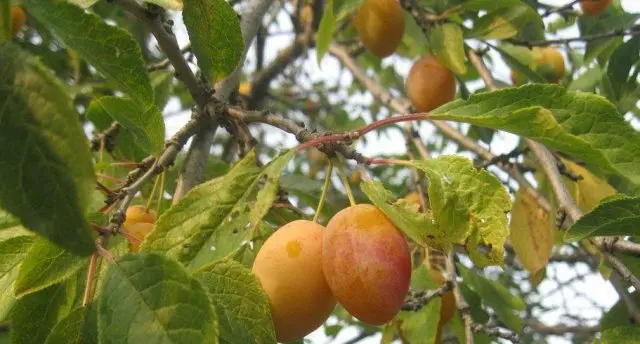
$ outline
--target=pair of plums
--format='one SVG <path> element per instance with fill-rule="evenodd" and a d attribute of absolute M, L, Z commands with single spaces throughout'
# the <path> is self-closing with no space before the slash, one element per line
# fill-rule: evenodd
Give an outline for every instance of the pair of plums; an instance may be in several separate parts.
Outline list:
<path fill-rule="evenodd" d="M 252 269 L 269 299 L 277 341 L 286 342 L 302 338 L 323 324 L 330 315 L 338 302 L 351 314 L 361 321 L 373 325 L 381 325 L 389 321 L 398 313 L 409 288 L 411 273 L 411 260 L 407 243 L 402 233 L 378 208 L 369 204 L 357 204 L 344 209 L 336 214 L 325 227 L 312 221 L 302 220 L 293 221 L 282 227 L 266 240 L 257 255 Z"/>

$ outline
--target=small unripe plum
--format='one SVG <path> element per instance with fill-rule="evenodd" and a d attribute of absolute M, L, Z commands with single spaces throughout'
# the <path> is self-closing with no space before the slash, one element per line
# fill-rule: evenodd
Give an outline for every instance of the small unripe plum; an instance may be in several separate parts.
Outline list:
<path fill-rule="evenodd" d="M 305 220 L 298 220 L 289 223 L 279 229 L 267 239 L 259 251 L 254 262 L 252 270 L 268 297 L 277 340 L 281 342 L 286 342 L 302 338 L 322 325 L 333 311 L 336 301 L 326 281 L 322 268 L 322 244 L 326 229 L 317 223 Z"/>
<path fill-rule="evenodd" d="M 397 0 L 365 0 L 358 9 L 353 19 L 353 23 L 358 35 L 364 46 L 376 56 L 382 58 L 389 56 L 398 48 L 404 34 L 405 26 L 405 19 L 402 7 Z"/>
<path fill-rule="evenodd" d="M 129 242 L 129 247 L 131 252 L 138 252 L 140 247 L 141 243 L 144 239 L 154 228 L 154 224 L 146 222 L 136 222 L 138 223 L 125 224 L 124 227 L 128 234 L 127 238 Z"/>
<path fill-rule="evenodd" d="M 26 22 L 26 14 L 24 10 L 20 7 L 18 6 L 12 6 L 11 10 L 12 28 L 12 35 L 15 36 L 24 26 Z"/>
<path fill-rule="evenodd" d="M 583 13 L 588 16 L 595 16 L 599 15 L 605 11 L 611 4 L 611 0 L 581 0 L 580 5 Z"/>
<path fill-rule="evenodd" d="M 324 238 L 322 264 L 329 286 L 340 304 L 352 315 L 361 321 L 373 325 L 379 325 L 389 322 L 398 312 L 408 291 L 411 275 L 411 261 L 407 243 L 402 233 L 378 208 L 369 204 L 357 204 L 340 211 L 329 221 Z"/>
<path fill-rule="evenodd" d="M 563 78 L 565 74 L 565 65 L 564 58 L 558 49 L 551 47 L 544 47 L 540 48 L 534 48 L 533 52 L 535 65 L 538 72 L 542 72 L 544 74 L 545 78 L 553 82 L 556 82 Z M 545 69 L 550 72 L 545 73 Z"/>
<path fill-rule="evenodd" d="M 428 112 L 454 99 L 456 88 L 455 79 L 453 73 L 442 64 L 433 56 L 426 56 L 416 61 L 410 69 L 406 82 L 406 92 L 413 106 L 420 112 Z"/>
<path fill-rule="evenodd" d="M 239 86 L 238 92 L 240 95 L 247 96 L 251 93 L 251 84 L 247 82 L 241 82 Z"/>
<path fill-rule="evenodd" d="M 128 208 L 125 214 L 125 226 L 137 223 L 154 223 L 157 218 L 157 214 L 153 209 L 148 209 L 144 206 L 140 205 L 133 205 Z"/>

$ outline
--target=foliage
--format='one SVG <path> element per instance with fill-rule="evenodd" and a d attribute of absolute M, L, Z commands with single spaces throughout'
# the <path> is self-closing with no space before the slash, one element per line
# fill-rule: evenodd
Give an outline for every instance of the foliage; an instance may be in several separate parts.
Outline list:
<path fill-rule="evenodd" d="M 640 114 L 639 13 L 631 13 L 633 0 L 615 1 L 601 13 L 586 15 L 577 4 L 558 6 L 530 0 L 400 0 L 405 17 L 404 37 L 392 57 L 381 59 L 363 47 L 351 19 L 363 1 L 177 0 L 11 0 L 0 3 L 0 232 L 0 343 L 274 343 L 276 336 L 268 297 L 250 269 L 258 251 L 275 230 L 297 219 L 313 219 L 323 225 L 351 203 L 372 203 L 404 234 L 412 256 L 411 288 L 399 313 L 384 326 L 371 326 L 353 317 L 340 305 L 316 336 L 337 337 L 356 329 L 361 339 L 379 334 L 383 343 L 435 343 L 439 338 L 462 343 L 472 327 L 476 344 L 497 339 L 539 343 L 556 334 L 572 342 L 637 342 L 640 300 L 627 289 L 640 286 Z M 415 112 L 404 88 L 410 63 L 431 54 L 456 76 L 457 98 L 426 114 Z M 126 209 L 134 204 L 154 209 L 160 216 L 134 253 L 126 243 L 136 239 L 122 226 Z M 548 46 L 561 50 L 567 69 L 559 81 L 549 77 L 559 66 L 542 64 L 534 48 Z M 603 281 L 610 280 L 620 300 L 611 308 L 602 305 L 600 290 L 585 287 L 584 279 Z M 441 295 L 453 288 L 457 299 L 454 319 L 440 323 Z M 11 6 L 21 6 L 27 13 L 26 25 L 13 35 Z M 594 305 L 584 314 L 571 308 L 584 296 Z M 442 270 L 448 282 L 434 281 L 429 269 Z M 249 89 L 237 92 L 241 80 Z M 574 298 L 561 299 L 567 289 Z"/>

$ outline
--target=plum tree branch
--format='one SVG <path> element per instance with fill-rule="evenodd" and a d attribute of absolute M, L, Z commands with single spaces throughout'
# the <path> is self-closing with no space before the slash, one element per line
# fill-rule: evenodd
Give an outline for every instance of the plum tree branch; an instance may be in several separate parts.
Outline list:
<path fill-rule="evenodd" d="M 534 41 L 518 40 L 510 39 L 506 41 L 512 44 L 529 47 L 556 45 L 560 45 L 578 41 L 587 42 L 617 37 L 632 36 L 636 36 L 640 35 L 640 25 L 637 25 L 627 30 L 618 30 L 590 35 L 561 39 L 544 40 Z"/>
<path fill-rule="evenodd" d="M 408 101 L 404 97 L 391 95 L 387 90 L 380 86 L 378 82 L 366 75 L 354 59 L 342 47 L 335 45 L 331 45 L 329 52 L 337 58 L 350 70 L 354 77 L 368 89 L 372 94 L 375 97 L 392 110 L 398 113 L 408 113 L 411 107 Z M 481 158 L 488 161 L 494 159 L 495 155 L 470 138 L 443 121 L 434 120 L 430 122 L 446 136 L 456 142 L 461 146 L 474 153 Z M 530 193 L 538 202 L 543 209 L 550 212 L 552 207 L 546 198 L 536 191 L 524 177 L 517 167 L 510 164 L 506 164 L 499 161 L 496 165 L 507 173 Z"/>
<path fill-rule="evenodd" d="M 566 186 L 562 181 L 562 177 L 558 169 L 558 165 L 552 153 L 541 144 L 531 140 L 528 143 L 546 175 L 550 183 L 552 189 L 562 211 L 566 212 L 570 226 L 583 216 L 582 212 L 574 202 Z M 632 285 L 636 290 L 640 290 L 640 281 L 629 269 L 625 264 L 611 253 L 606 251 L 602 253 L 605 259 L 613 269 L 616 275 L 624 281 Z M 637 306 L 632 301 L 630 306 L 627 302 L 627 308 L 630 314 L 633 314 L 633 319 L 640 319 Z M 605 245 L 606 238 L 597 237 L 591 240 L 597 246 Z"/>
<path fill-rule="evenodd" d="M 567 227 L 569 227 L 583 216 L 582 212 L 574 202 L 565 184 L 563 183 L 556 159 L 548 149 L 538 142 L 525 138 L 525 141 L 532 151 L 546 175 L 560 207 L 560 211 L 564 211 L 569 217 L 569 221 L 565 222 Z M 604 251 L 603 255 L 606 261 L 611 265 L 614 270 L 624 281 L 633 285 L 636 290 L 640 290 L 640 280 L 635 276 L 631 272 L 622 262 L 610 252 Z M 469 52 L 469 56 L 470 60 L 481 76 L 488 89 L 495 89 L 492 76 L 481 59 L 473 52 Z M 591 241 L 598 247 L 609 247 L 610 250 L 616 243 L 612 243 L 604 238 L 596 238 Z M 625 244 L 627 250 L 631 244 Z M 632 309 L 628 310 L 632 313 Z"/>
<path fill-rule="evenodd" d="M 215 135 L 218 126 L 217 119 L 214 118 L 211 123 L 202 129 L 196 134 L 187 154 L 184 164 L 179 174 L 174 194 L 173 203 L 177 202 L 191 189 L 202 181 L 206 164 Z M 216 86 L 216 98 L 221 101 L 226 101 L 231 93 L 235 90 L 238 84 L 243 64 L 250 46 L 256 35 L 263 17 L 274 0 L 251 0 L 247 2 L 245 10 L 241 13 L 241 21 L 240 25 L 245 44 L 244 50 L 241 58 L 235 71 Z M 221 113 L 211 112 L 212 117 L 215 117 Z"/>

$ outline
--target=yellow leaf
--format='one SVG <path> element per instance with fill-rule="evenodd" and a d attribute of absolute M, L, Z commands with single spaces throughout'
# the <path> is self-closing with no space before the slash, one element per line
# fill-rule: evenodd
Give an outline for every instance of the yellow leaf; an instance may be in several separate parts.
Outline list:
<path fill-rule="evenodd" d="M 531 283 L 535 286 L 537 286 L 542 280 L 545 276 L 545 269 L 541 269 L 536 272 L 531 274 L 530 273 L 529 279 Z"/>
<path fill-rule="evenodd" d="M 533 275 L 546 266 L 550 258 L 554 243 L 554 238 L 553 227 L 548 214 L 538 203 L 532 195 L 523 190 L 519 190 L 516 194 L 516 199 L 512 210 L 510 228 L 510 239 L 517 257 L 525 268 Z"/>
<path fill-rule="evenodd" d="M 565 177 L 565 183 L 570 191 L 573 191 L 572 194 L 580 209 L 584 212 L 588 212 L 598 205 L 601 200 L 616 193 L 616 190 L 605 181 L 595 176 L 585 168 L 571 161 L 562 159 L 566 168 L 573 173 L 582 177 L 579 181 L 575 182 Z"/>

